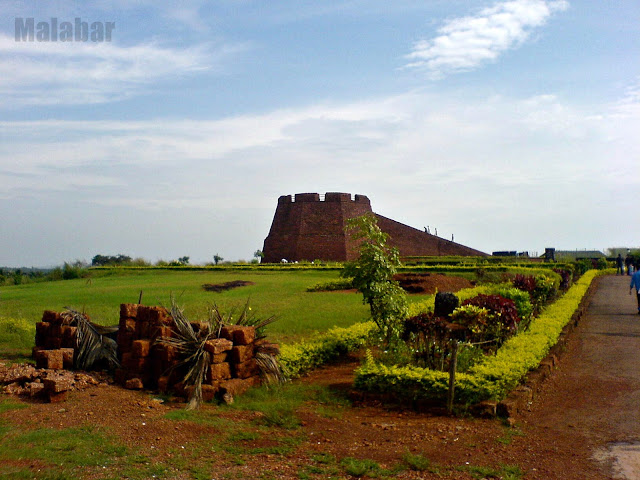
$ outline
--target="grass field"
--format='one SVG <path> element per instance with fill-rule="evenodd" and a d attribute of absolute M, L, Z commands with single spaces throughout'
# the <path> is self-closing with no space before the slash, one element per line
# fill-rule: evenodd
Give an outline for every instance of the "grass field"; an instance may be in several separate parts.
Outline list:
<path fill-rule="evenodd" d="M 228 271 L 135 271 L 115 274 L 104 271 L 87 279 L 81 279 L 0 287 L 0 319 L 26 320 L 26 324 L 34 324 L 41 319 L 43 310 L 62 311 L 66 306 L 87 312 L 95 323 L 106 325 L 118 324 L 119 304 L 124 303 L 136 303 L 142 290 L 142 304 L 169 306 L 171 294 L 175 296 L 179 305 L 183 306 L 188 317 L 195 320 L 206 318 L 207 309 L 214 301 L 225 312 L 235 307 L 241 308 L 248 299 L 253 310 L 258 317 L 276 316 L 278 320 L 268 327 L 269 336 L 279 342 L 289 343 L 335 326 L 348 326 L 368 318 L 368 309 L 362 302 L 360 294 L 340 292 L 305 292 L 306 288 L 320 282 L 338 279 L 338 271 L 279 271 L 256 272 Z M 226 283 L 235 280 L 246 280 L 255 284 L 218 293 L 205 291 L 201 285 Z M 0 334 L 0 355 L 9 347 L 6 343 L 11 341 Z"/>

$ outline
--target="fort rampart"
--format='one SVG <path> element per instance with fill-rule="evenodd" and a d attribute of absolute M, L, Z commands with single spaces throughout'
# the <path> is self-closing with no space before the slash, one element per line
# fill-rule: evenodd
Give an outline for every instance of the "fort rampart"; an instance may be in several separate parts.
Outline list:
<path fill-rule="evenodd" d="M 345 225 L 347 219 L 373 212 L 369 198 L 363 195 L 335 192 L 327 192 L 324 196 L 317 193 L 303 193 L 280 196 L 269 234 L 263 243 L 264 262 L 273 263 L 283 261 L 321 260 L 328 261 L 349 261 L 357 258 L 357 246 L 345 232 Z M 402 256 L 438 256 L 442 255 L 485 256 L 485 253 L 430 234 L 377 214 L 379 228 L 390 236 L 389 244 L 398 248 Z"/>

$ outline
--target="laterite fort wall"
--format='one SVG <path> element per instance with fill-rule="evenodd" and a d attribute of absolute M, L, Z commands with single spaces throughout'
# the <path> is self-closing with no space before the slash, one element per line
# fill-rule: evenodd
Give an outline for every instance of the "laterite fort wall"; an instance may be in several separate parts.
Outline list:
<path fill-rule="evenodd" d="M 294 196 L 287 195 L 279 197 L 277 207 L 269 234 L 265 240 L 263 249 L 264 257 L 263 261 L 267 263 L 279 262 L 284 259 L 288 261 L 316 260 L 335 261 L 348 261 L 357 258 L 357 246 L 345 232 L 345 224 L 347 219 L 373 212 L 368 197 L 364 195 L 355 195 L 353 199 L 350 193 L 328 192 L 323 198 L 317 193 L 301 193 Z M 401 256 L 460 255 L 464 256 L 487 255 L 482 252 L 438 237 L 376 214 L 379 227 L 390 236 L 389 243 L 399 249 Z"/>

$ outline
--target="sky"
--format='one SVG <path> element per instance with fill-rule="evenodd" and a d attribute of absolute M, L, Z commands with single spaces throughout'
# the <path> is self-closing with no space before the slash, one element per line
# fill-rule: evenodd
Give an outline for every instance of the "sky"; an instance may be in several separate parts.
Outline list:
<path fill-rule="evenodd" d="M 211 262 L 216 254 L 227 260 L 251 260 L 268 234 L 279 196 L 307 192 L 343 192 L 368 195 L 375 212 L 419 229 L 429 226 L 431 233 L 483 251 L 512 250 L 542 253 L 547 246 L 566 251 L 640 245 L 640 3 L 635 0 L 604 2 L 600 0 L 396 0 L 168 1 L 134 0 L 0 0 L 0 266 L 51 266 L 101 255 L 123 254 L 155 261 L 189 256 L 192 263 Z M 34 18 L 34 40 L 28 36 L 29 18 Z M 98 35 L 112 23 L 110 40 Z M 87 40 L 82 42 L 82 22 L 87 22 Z"/>

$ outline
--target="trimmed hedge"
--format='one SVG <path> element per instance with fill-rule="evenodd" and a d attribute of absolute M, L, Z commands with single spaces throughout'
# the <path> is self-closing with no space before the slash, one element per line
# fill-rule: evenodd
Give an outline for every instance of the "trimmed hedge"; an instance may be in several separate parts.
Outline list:
<path fill-rule="evenodd" d="M 318 292 L 327 291 L 346 290 L 354 288 L 351 279 L 342 279 L 338 280 L 318 283 L 306 289 L 307 292 Z"/>
<path fill-rule="evenodd" d="M 279 361 L 284 374 L 289 378 L 295 378 L 312 369 L 320 366 L 344 354 L 361 349 L 366 346 L 370 337 L 377 329 L 375 322 L 358 323 L 347 328 L 335 327 L 309 340 L 290 345 L 282 345 L 280 350 Z"/>
<path fill-rule="evenodd" d="M 238 264 L 212 265 L 198 266 L 200 265 L 162 266 L 95 266 L 89 267 L 89 271 L 113 271 L 117 272 L 136 271 L 304 271 L 308 270 L 339 271 L 344 267 L 339 263 L 316 265 L 304 263 L 299 264 L 291 263 L 285 264 Z"/>
<path fill-rule="evenodd" d="M 540 316 L 533 320 L 529 329 L 507 340 L 494 356 L 490 356 L 470 369 L 468 374 L 456 374 L 456 403 L 471 404 L 490 399 L 501 400 L 520 383 L 528 371 L 538 366 L 558 339 L 563 328 L 571 319 L 594 278 L 606 272 L 591 270 L 586 273 L 556 302 L 543 310 Z M 390 367 L 376 363 L 370 354 L 366 360 L 356 372 L 355 387 L 362 390 L 393 395 L 398 398 L 411 400 L 424 399 L 440 401 L 446 399 L 448 388 L 448 373 L 429 370 L 416 367 Z"/>
<path fill-rule="evenodd" d="M 435 294 L 427 296 L 424 300 L 410 304 L 408 316 L 411 317 L 423 313 L 431 312 L 434 310 Z M 465 300 L 473 297 L 479 294 L 491 294 L 495 288 L 495 285 L 483 285 L 477 287 L 462 289 L 454 294 L 459 298 L 461 302 Z"/>

